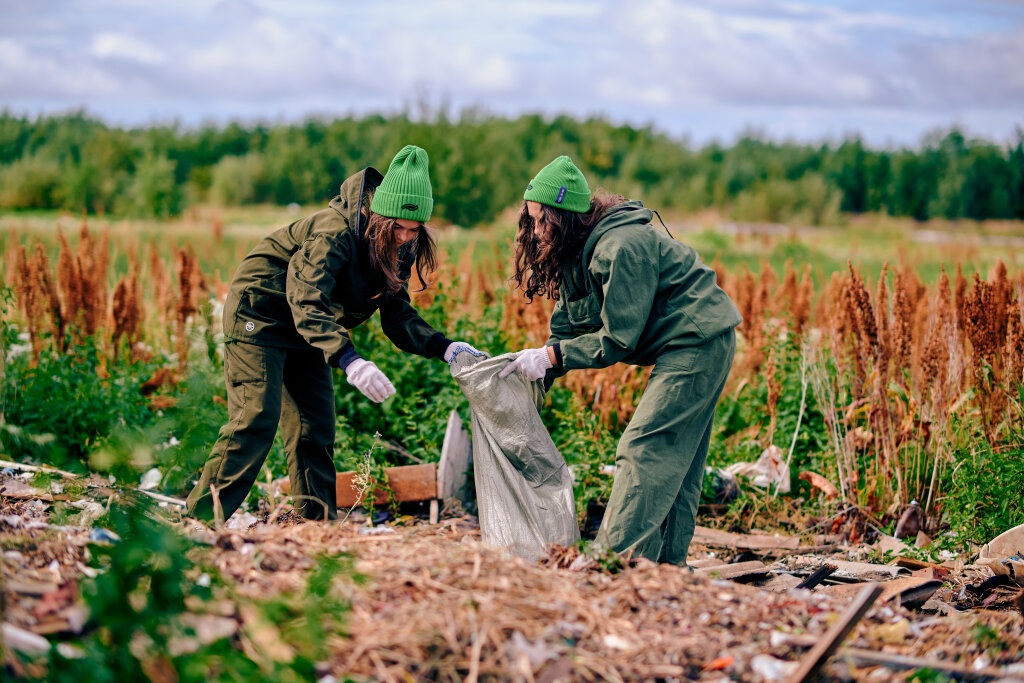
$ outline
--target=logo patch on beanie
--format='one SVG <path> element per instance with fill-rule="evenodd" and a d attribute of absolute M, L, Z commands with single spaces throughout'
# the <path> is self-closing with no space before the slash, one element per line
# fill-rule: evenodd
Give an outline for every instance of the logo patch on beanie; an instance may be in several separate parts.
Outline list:
<path fill-rule="evenodd" d="M 405 203 L 407 204 L 403 204 L 401 208 L 404 210 L 413 211 L 415 211 L 419 209 L 418 205 L 410 203 Z"/>
<path fill-rule="evenodd" d="M 561 186 L 558 193 L 556 200 L 555 200 L 557 204 L 561 204 L 565 197 L 567 190 L 566 186 Z"/>

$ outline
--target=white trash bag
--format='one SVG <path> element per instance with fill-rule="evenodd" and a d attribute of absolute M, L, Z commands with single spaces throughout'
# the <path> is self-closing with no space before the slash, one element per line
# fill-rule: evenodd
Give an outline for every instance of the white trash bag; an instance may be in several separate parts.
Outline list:
<path fill-rule="evenodd" d="M 539 410 L 545 400 L 542 381 L 530 382 L 516 372 L 501 380 L 497 375 L 514 358 L 513 353 L 487 359 L 464 351 L 455 355 L 450 364 L 451 373 L 470 403 L 471 415 L 473 464 L 479 520 L 483 541 L 492 546 L 507 548 L 515 554 L 533 560 L 543 557 L 549 545 L 573 546 L 580 538 L 574 499 L 571 473 L 541 420 Z"/>

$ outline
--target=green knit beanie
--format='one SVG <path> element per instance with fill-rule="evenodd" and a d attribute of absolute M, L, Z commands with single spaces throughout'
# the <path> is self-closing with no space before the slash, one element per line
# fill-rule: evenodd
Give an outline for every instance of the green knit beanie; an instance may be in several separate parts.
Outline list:
<path fill-rule="evenodd" d="M 580 213 L 590 210 L 590 190 L 585 177 L 568 156 L 563 155 L 558 157 L 541 169 L 527 187 L 524 196 L 524 200 L 537 202 L 550 206 Z"/>
<path fill-rule="evenodd" d="M 432 190 L 428 172 L 428 156 L 425 150 L 413 145 L 407 145 L 397 153 L 372 198 L 370 210 L 385 217 L 407 219 L 424 222 L 430 219 L 433 205 Z"/>

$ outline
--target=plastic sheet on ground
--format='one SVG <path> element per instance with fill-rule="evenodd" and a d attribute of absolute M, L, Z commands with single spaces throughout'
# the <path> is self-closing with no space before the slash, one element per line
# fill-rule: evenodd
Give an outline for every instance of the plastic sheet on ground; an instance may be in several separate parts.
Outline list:
<path fill-rule="evenodd" d="M 774 486 L 779 493 L 788 493 L 791 487 L 789 466 L 785 461 L 783 451 L 773 444 L 764 449 L 755 463 L 735 463 L 724 468 L 724 472 L 749 478 L 752 484 L 761 488 L 768 488 Z"/>
<path fill-rule="evenodd" d="M 539 411 L 545 395 L 540 382 L 529 382 L 516 372 L 500 380 L 497 375 L 513 358 L 512 353 L 487 359 L 465 352 L 456 354 L 450 365 L 452 374 L 469 402 L 471 414 L 473 465 L 482 541 L 493 546 L 506 548 L 520 556 L 535 560 L 543 556 L 549 544 L 573 546 L 580 538 L 575 508 L 571 473 L 541 420 Z"/>

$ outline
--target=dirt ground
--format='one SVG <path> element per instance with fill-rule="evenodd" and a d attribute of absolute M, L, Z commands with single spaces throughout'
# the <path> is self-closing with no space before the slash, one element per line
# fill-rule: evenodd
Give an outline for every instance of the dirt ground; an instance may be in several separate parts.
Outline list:
<path fill-rule="evenodd" d="M 483 544 L 474 517 L 449 514 L 433 525 L 417 515 L 372 526 L 357 512 L 342 523 L 303 522 L 285 513 L 272 521 L 238 518 L 231 528 L 212 530 L 176 518 L 176 509 L 168 506 L 168 523 L 195 541 L 207 560 L 235 585 L 238 595 L 259 598 L 300 587 L 318 554 L 350 554 L 366 581 L 346 588 L 351 607 L 344 633 L 332 634 L 321 680 L 438 681 L 475 680 L 572 681 L 763 681 L 788 680 L 842 624 L 870 584 L 883 590 L 818 669 L 823 680 L 879 681 L 902 680 L 926 668 L 956 680 L 1024 680 L 1024 621 L 1019 587 L 994 581 L 992 571 L 963 559 L 933 566 L 864 563 L 870 548 L 833 538 L 829 545 L 807 546 L 776 537 L 778 548 L 738 548 L 735 537 L 700 536 L 690 550 L 696 571 L 638 560 L 613 571 L 573 548 L 554 548 L 544 560 L 534 564 Z M 89 628 L 76 587 L 88 569 L 84 554 L 97 529 L 53 522 L 53 501 L 38 495 L 17 474 L 0 474 L 0 513 L 6 674 L 14 676 L 12 634 L 32 633 L 67 640 Z M 218 614 L 219 633 L 250 649 L 245 610 L 227 605 Z M 794 586 L 827 562 L 841 568 L 811 590 Z"/>

